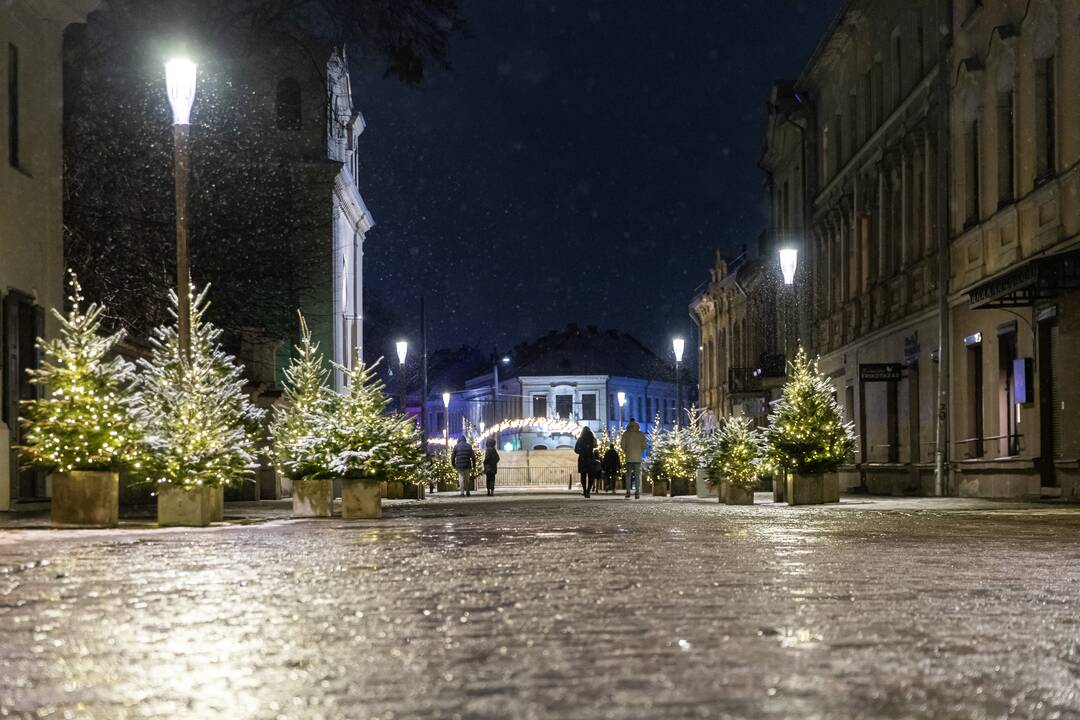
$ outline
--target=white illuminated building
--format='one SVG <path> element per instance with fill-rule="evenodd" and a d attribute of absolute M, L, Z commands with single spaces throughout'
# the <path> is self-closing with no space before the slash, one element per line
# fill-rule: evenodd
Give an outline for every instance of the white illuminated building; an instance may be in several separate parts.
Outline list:
<path fill-rule="evenodd" d="M 340 162 L 341 168 L 334 181 L 332 226 L 333 238 L 333 296 L 332 328 L 333 346 L 331 356 L 335 362 L 350 368 L 355 356 L 363 344 L 363 246 L 366 235 L 375 223 L 358 189 L 359 162 L 358 139 L 366 127 L 363 115 L 354 109 L 350 79 L 346 59 L 341 51 L 335 50 L 327 64 L 327 93 L 329 106 L 327 114 L 327 153 L 330 160 Z M 334 387 L 340 391 L 344 388 L 343 373 L 334 371 Z"/>

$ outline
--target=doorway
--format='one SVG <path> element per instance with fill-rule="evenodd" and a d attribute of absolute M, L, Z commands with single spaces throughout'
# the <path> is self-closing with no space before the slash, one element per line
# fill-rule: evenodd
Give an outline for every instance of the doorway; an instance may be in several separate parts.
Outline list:
<path fill-rule="evenodd" d="M 4 363 L 2 403 L 3 420 L 8 426 L 11 450 L 10 465 L 10 481 L 12 508 L 18 503 L 39 502 L 47 500 L 45 473 L 39 470 L 26 469 L 21 470 L 16 448 L 24 439 L 19 421 L 21 401 L 37 398 L 41 390 L 29 381 L 27 370 L 39 367 L 39 355 L 36 345 L 36 339 L 44 334 L 44 310 L 35 304 L 30 296 L 16 291 L 10 291 L 3 299 L 3 359 Z"/>
<path fill-rule="evenodd" d="M 1061 412 L 1055 385 L 1055 351 L 1058 346 L 1058 325 L 1056 321 L 1056 308 L 1039 313 L 1037 328 L 1038 339 L 1036 365 L 1039 402 L 1040 444 L 1040 469 L 1041 487 L 1057 487 L 1055 462 L 1060 446 Z"/>

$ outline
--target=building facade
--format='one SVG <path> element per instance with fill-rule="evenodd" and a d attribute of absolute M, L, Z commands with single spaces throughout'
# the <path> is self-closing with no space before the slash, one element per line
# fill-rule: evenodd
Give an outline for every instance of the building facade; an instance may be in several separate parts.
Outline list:
<path fill-rule="evenodd" d="M 1070 360 L 1080 347 L 1080 107 L 1080 3 L 1075 0 L 955 2 L 953 22 L 955 41 L 950 67 L 952 172 L 950 293 L 953 492 L 962 495 L 1080 497 L 1080 437 L 1068 430 L 1080 407 L 1080 390 L 1074 382 Z"/>
<path fill-rule="evenodd" d="M 785 290 L 779 287 L 779 272 L 775 264 L 769 262 L 769 248 L 763 247 L 757 258 L 744 251 L 729 264 L 718 254 L 707 285 L 691 302 L 691 313 L 700 331 L 698 386 L 701 406 L 713 418 L 736 416 L 752 418 L 758 426 L 766 423 L 771 402 L 777 398 L 786 373 L 780 329 L 785 319 L 791 319 L 794 326 L 794 313 L 789 318 L 781 317 L 779 309 L 785 300 Z"/>
<path fill-rule="evenodd" d="M 941 166 L 948 99 L 942 80 L 943 38 L 950 23 L 935 0 L 876 2 L 853 0 L 846 4 L 795 86 L 795 96 L 805 107 L 807 156 L 807 270 L 811 287 L 809 348 L 821 356 L 821 370 L 833 380 L 837 395 L 860 437 L 857 452 L 842 481 L 875 493 L 934 493 L 939 364 L 939 269 L 946 259 L 938 246 L 943 231 L 939 209 L 947 206 L 948 189 Z"/>
<path fill-rule="evenodd" d="M 5 91 L 0 113 L 0 277 L 0 337 L 3 350 L 0 399 L 0 511 L 31 504 L 48 496 L 43 474 L 35 471 L 19 471 L 13 446 L 20 441 L 19 400 L 33 398 L 38 389 L 27 382 L 26 370 L 37 366 L 36 337 L 53 333 L 55 324 L 45 309 L 63 306 L 64 261 L 63 257 L 62 42 L 64 27 L 83 20 L 96 5 L 96 0 L 70 0 L 64 3 L 45 0 L 16 0 L 0 5 L 0 81 Z"/>

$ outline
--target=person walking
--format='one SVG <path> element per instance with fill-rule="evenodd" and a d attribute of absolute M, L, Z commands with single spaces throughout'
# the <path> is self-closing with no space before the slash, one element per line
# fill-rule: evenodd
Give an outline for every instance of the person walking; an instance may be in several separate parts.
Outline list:
<path fill-rule="evenodd" d="M 471 496 L 471 476 L 475 461 L 472 447 L 466 440 L 464 436 L 461 436 L 453 449 L 452 458 L 452 464 L 458 473 L 460 490 L 460 494 L 464 496 Z"/>
<path fill-rule="evenodd" d="M 582 429 L 574 448 L 575 452 L 578 456 L 578 469 L 583 489 L 583 496 L 587 498 L 591 497 L 592 481 L 597 473 L 595 469 L 597 464 L 596 451 L 597 444 L 596 439 L 590 428 L 586 426 Z"/>
<path fill-rule="evenodd" d="M 616 478 L 620 476 L 621 462 L 618 450 L 611 444 L 605 453 L 602 462 L 602 473 L 606 487 L 609 492 L 614 493 L 615 489 Z"/>
<path fill-rule="evenodd" d="M 625 497 L 629 499 L 632 487 L 635 499 L 640 498 L 641 471 L 642 463 L 646 450 L 646 438 L 635 418 L 631 418 L 621 438 L 621 444 L 626 460 L 627 472 Z"/>
<path fill-rule="evenodd" d="M 485 455 L 483 462 L 483 468 L 486 476 L 487 496 L 494 496 L 495 480 L 497 472 L 497 467 L 500 460 L 500 457 L 497 451 L 494 438 L 487 439 Z"/>

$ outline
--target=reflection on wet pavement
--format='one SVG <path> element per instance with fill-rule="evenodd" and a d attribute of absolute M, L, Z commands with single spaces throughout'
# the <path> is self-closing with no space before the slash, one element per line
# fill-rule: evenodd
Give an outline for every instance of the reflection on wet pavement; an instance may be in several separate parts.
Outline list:
<path fill-rule="evenodd" d="M 729 508 L 706 504 L 531 496 L 468 502 L 433 501 L 389 509 L 382 523 L 332 521 L 282 522 L 208 532 L 104 533 L 0 544 L 0 716 L 134 718 L 319 718 L 1000 717 L 1080 717 L 1080 512 L 916 512 L 763 507 Z"/>

